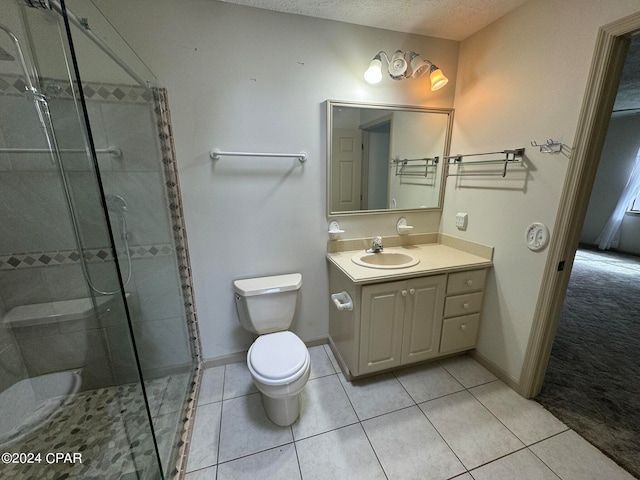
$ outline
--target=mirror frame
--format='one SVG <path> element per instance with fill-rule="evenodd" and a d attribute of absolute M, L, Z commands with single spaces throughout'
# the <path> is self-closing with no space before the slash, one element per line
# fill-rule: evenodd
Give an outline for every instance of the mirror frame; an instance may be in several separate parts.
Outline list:
<path fill-rule="evenodd" d="M 326 201 L 327 213 L 327 218 L 367 214 L 381 214 L 423 211 L 442 211 L 446 180 L 444 164 L 444 159 L 441 160 L 441 170 L 440 189 L 437 206 L 428 208 L 390 209 L 392 208 L 383 209 L 361 210 L 331 212 L 331 178 L 332 149 L 333 107 L 345 107 L 397 111 L 444 114 L 448 115 L 443 156 L 449 156 L 454 114 L 454 108 L 437 108 L 406 105 L 386 104 L 362 102 L 326 100 L 326 158 L 327 168 L 326 193 L 327 197 Z"/>

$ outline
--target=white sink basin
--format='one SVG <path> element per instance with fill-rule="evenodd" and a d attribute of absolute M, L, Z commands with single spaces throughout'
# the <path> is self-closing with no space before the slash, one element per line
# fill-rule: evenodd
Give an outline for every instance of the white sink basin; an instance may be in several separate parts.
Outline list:
<path fill-rule="evenodd" d="M 385 252 L 371 253 L 363 252 L 352 255 L 352 261 L 357 264 L 366 267 L 380 269 L 390 269 L 405 268 L 413 266 L 419 263 L 419 259 L 410 254 L 398 252 Z"/>

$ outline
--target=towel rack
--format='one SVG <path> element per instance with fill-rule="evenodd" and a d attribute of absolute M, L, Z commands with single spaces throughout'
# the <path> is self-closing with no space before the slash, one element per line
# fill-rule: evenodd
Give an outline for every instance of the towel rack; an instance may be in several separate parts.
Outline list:
<path fill-rule="evenodd" d="M 443 157 L 447 160 L 446 169 L 446 176 L 496 176 L 505 177 L 507 172 L 507 165 L 515 163 L 521 163 L 526 148 L 519 148 L 517 149 L 509 149 L 501 151 L 470 154 L 461 154 Z M 490 165 L 492 164 L 499 164 L 503 165 L 502 172 L 496 173 L 470 172 L 455 173 L 455 174 L 448 172 L 451 165 L 461 166 L 474 165 Z M 504 155 L 504 158 L 496 159 L 469 161 L 463 161 L 464 157 L 485 156 Z"/>
<path fill-rule="evenodd" d="M 307 160 L 307 156 L 306 152 L 294 153 L 268 153 L 246 152 L 230 152 L 221 151 L 217 149 L 213 149 L 210 153 L 211 158 L 214 160 L 218 160 L 222 156 L 256 157 L 267 157 L 290 158 L 297 158 L 302 164 Z"/>
<path fill-rule="evenodd" d="M 426 158 L 404 159 L 392 159 L 391 166 L 395 165 L 395 176 L 414 176 L 427 177 L 430 168 L 437 168 L 439 161 L 439 157 L 432 157 L 434 158 L 424 157 Z M 416 163 L 421 162 L 423 163 Z"/>
<path fill-rule="evenodd" d="M 0 153 L 51 153 L 50 149 L 26 148 L 0 148 Z M 119 147 L 111 146 L 106 149 L 97 149 L 94 151 L 98 154 L 108 154 L 113 157 L 118 158 L 122 156 L 122 151 Z M 86 153 L 87 150 L 83 149 L 59 149 L 59 153 Z"/>

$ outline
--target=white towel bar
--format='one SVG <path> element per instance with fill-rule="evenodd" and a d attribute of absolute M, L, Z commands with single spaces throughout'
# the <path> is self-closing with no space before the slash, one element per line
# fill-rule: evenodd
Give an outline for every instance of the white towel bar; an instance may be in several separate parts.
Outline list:
<path fill-rule="evenodd" d="M 307 155 L 305 152 L 295 153 L 268 153 L 246 152 L 227 152 L 221 151 L 217 149 L 213 149 L 210 153 L 211 158 L 214 160 L 218 160 L 222 156 L 264 157 L 296 158 L 302 163 L 307 160 Z"/>

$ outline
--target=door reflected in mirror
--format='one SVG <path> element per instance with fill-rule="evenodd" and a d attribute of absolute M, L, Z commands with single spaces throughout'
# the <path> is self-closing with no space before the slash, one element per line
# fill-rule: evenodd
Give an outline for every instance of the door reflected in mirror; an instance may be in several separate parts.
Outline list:
<path fill-rule="evenodd" d="M 443 157 L 449 154 L 450 139 L 453 116 L 453 109 L 439 109 L 418 107 L 327 101 L 328 215 L 337 215 L 371 212 L 384 212 L 390 209 L 401 211 L 417 209 L 440 209 L 442 204 L 444 181 Z"/>

